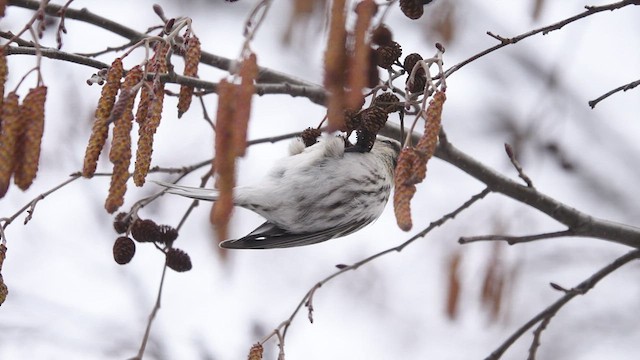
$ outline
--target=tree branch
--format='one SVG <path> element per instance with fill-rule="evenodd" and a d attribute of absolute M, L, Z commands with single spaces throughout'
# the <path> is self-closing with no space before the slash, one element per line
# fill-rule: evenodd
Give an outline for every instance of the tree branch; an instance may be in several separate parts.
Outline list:
<path fill-rule="evenodd" d="M 79 9 L 66 8 L 64 14 L 66 19 L 73 19 L 94 25 L 133 41 L 138 41 L 147 37 L 148 35 L 125 26 L 91 12 L 87 8 Z M 259 73 L 257 78 L 257 82 L 262 83 L 286 83 L 308 87 L 316 87 L 317 85 L 265 67 L 259 67 Z M 232 67 L 235 61 L 227 58 L 203 51 L 201 55 L 201 63 L 212 66 L 219 69 L 229 71 Z M 40 1 L 32 0 L 9 0 L 8 5 L 13 6 L 36 10 L 40 7 Z M 45 8 L 46 14 L 51 16 L 60 17 L 59 11 L 64 7 L 54 4 L 47 4 Z"/>
<path fill-rule="evenodd" d="M 509 338 L 486 358 L 486 360 L 496 360 L 500 358 L 509 347 L 527 331 L 537 323 L 545 320 L 548 324 L 548 319 L 552 318 L 561 308 L 571 300 L 578 295 L 584 295 L 590 290 L 601 280 L 622 266 L 632 261 L 640 258 L 640 250 L 636 249 L 620 257 L 585 280 L 572 289 L 566 291 L 564 295 L 555 302 L 542 311 L 513 333 Z M 539 342 L 539 333 L 533 340 Z"/>
<path fill-rule="evenodd" d="M 493 191 L 501 193 L 509 197 L 535 208 L 568 227 L 577 236 L 599 238 L 640 249 L 640 228 L 601 219 L 595 218 L 550 197 L 533 188 L 521 185 L 479 162 L 470 156 L 461 151 L 448 142 L 446 135 L 442 131 L 440 140 L 435 156 L 457 167 L 482 182 Z"/>

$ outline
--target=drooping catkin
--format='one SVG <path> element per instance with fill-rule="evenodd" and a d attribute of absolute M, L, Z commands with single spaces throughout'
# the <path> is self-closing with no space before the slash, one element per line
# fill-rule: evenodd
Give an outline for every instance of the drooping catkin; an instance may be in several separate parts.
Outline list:
<path fill-rule="evenodd" d="M 95 114 L 95 119 L 89 141 L 85 153 L 82 175 L 88 178 L 92 177 L 96 169 L 99 156 L 106 142 L 108 135 L 108 120 L 114 105 L 117 93 L 120 88 L 120 80 L 123 74 L 123 66 L 121 58 L 116 58 L 108 70 L 106 83 L 103 87 Z"/>
<path fill-rule="evenodd" d="M 142 79 L 143 73 L 141 68 L 137 66 L 130 70 L 124 80 L 120 94 L 114 109 L 121 107 L 117 115 L 114 120 L 113 137 L 111 149 L 109 155 L 110 161 L 114 164 L 118 162 L 127 162 L 127 168 L 131 158 L 131 133 L 133 117 L 133 108 L 138 88 L 137 86 Z"/>
<path fill-rule="evenodd" d="M 39 164 L 41 149 L 41 143 L 44 130 L 45 114 L 44 109 L 47 92 L 47 87 L 42 85 L 30 90 L 24 99 L 20 110 L 24 127 L 17 151 L 19 155 L 16 159 L 14 174 L 14 182 L 21 190 L 27 190 L 31 185 L 37 174 Z"/>
<path fill-rule="evenodd" d="M 333 0 L 331 7 L 331 16 L 329 33 L 324 61 L 324 85 L 329 93 L 327 101 L 327 106 L 328 126 L 331 131 L 344 128 L 344 111 L 345 107 L 344 84 L 345 86 L 344 76 L 347 62 L 346 45 L 346 34 L 345 23 L 346 19 L 345 8 L 345 0 Z"/>
<path fill-rule="evenodd" d="M 23 119 L 20 113 L 19 96 L 14 92 L 10 92 L 4 100 L 2 112 L 2 120 L 3 118 L 2 130 L 0 134 L 0 198 L 4 197 L 9 187 L 11 176 L 14 170 L 16 149 L 21 133 Z"/>
<path fill-rule="evenodd" d="M 133 118 L 133 107 L 138 87 L 136 87 L 142 79 L 143 73 L 141 67 L 137 66 L 130 70 L 125 79 L 117 102 L 114 108 L 121 107 L 120 115 L 114 120 L 113 137 L 112 146 L 109 155 L 110 160 L 113 164 L 113 169 L 109 191 L 105 204 L 105 209 L 110 213 L 115 212 L 124 202 L 124 197 L 127 188 L 126 186 L 129 176 L 129 168 L 131 157 L 131 133 Z"/>
<path fill-rule="evenodd" d="M 192 35 L 187 39 L 186 48 L 187 46 L 185 57 L 185 66 L 183 74 L 184 76 L 193 77 L 197 77 L 198 71 L 198 66 L 200 62 L 201 54 L 201 44 L 197 36 Z M 193 87 L 185 85 L 181 85 L 179 94 L 178 107 L 178 119 L 189 109 L 192 100 L 194 89 Z"/>
<path fill-rule="evenodd" d="M 156 75 L 152 85 L 153 93 L 149 94 L 148 109 L 144 119 L 140 124 L 139 131 L 138 145 L 133 177 L 135 185 L 141 187 L 144 183 L 150 168 L 152 157 L 154 136 L 160 124 L 163 106 L 164 96 L 164 84 Z M 166 57 L 170 49 L 170 44 L 164 42 L 157 45 L 156 51 L 153 57 L 152 68 L 159 74 L 168 72 Z"/>
<path fill-rule="evenodd" d="M 227 237 L 227 229 L 233 207 L 233 189 L 235 185 L 235 164 L 236 152 L 233 146 L 233 136 L 234 126 L 233 121 L 235 108 L 233 99 L 236 92 L 236 86 L 223 79 L 219 82 L 218 93 L 218 105 L 216 117 L 216 126 L 215 149 L 214 167 L 218 175 L 217 184 L 220 193 L 218 200 L 214 202 L 211 214 L 211 221 L 216 227 L 216 232 L 219 240 L 225 240 Z"/>
<path fill-rule="evenodd" d="M 395 183 L 394 200 L 394 210 L 398 226 L 405 231 L 409 231 L 412 227 L 412 223 L 410 206 L 410 202 L 416 191 L 415 183 L 417 169 L 413 168 L 416 164 L 420 164 L 420 156 L 415 148 L 403 148 L 399 155 L 394 178 Z"/>
<path fill-rule="evenodd" d="M 5 51 L 0 51 L 0 115 L 2 112 L 2 105 L 4 97 L 5 86 L 8 74 L 8 67 L 6 59 Z M 0 132 L 2 127 L 2 119 L 0 116 Z"/>
<path fill-rule="evenodd" d="M 239 73 L 241 80 L 240 86 L 235 87 L 237 88 L 235 99 L 233 126 L 233 146 L 237 156 L 244 156 L 246 151 L 247 143 L 247 130 L 251 112 L 252 97 L 255 92 L 255 86 L 254 81 L 258 75 L 257 56 L 253 52 L 244 59 L 241 65 Z"/>
<path fill-rule="evenodd" d="M 258 343 L 255 344 L 251 346 L 250 352 L 248 356 L 248 360 L 262 360 L 263 358 L 263 352 L 264 350 L 262 344 Z"/>
<path fill-rule="evenodd" d="M 402 230 L 407 231 L 411 229 L 412 225 L 410 203 L 416 191 L 416 185 L 424 180 L 426 176 L 427 164 L 429 160 L 435 152 L 441 125 L 442 110 L 446 97 L 444 91 L 437 91 L 430 102 L 426 111 L 425 128 L 424 133 L 415 148 L 404 148 L 399 155 L 394 179 L 395 183 L 394 202 L 394 209 L 398 225 Z"/>
<path fill-rule="evenodd" d="M 433 156 L 437 145 L 438 137 L 440 131 L 443 106 L 446 99 L 446 95 L 444 91 L 436 91 L 433 98 L 430 102 L 426 112 L 425 126 L 423 135 L 416 146 L 420 150 L 427 156 L 427 160 Z"/>
<path fill-rule="evenodd" d="M 367 34 L 371 21 L 377 10 L 377 6 L 374 0 L 365 0 L 357 4 L 356 9 L 357 16 L 354 33 L 354 41 L 353 52 L 349 60 L 348 81 L 348 90 L 346 101 L 346 108 L 352 110 L 359 109 L 364 96 L 362 92 L 363 88 L 367 85 L 369 69 L 369 56 L 370 46 L 367 40 Z"/>

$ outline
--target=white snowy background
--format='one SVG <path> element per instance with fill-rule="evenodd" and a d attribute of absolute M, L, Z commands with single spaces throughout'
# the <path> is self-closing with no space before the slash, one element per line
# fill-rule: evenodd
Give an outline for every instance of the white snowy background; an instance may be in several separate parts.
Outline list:
<path fill-rule="evenodd" d="M 286 359 L 480 359 L 486 357 L 517 328 L 562 295 L 549 285 L 551 281 L 570 288 L 630 249 L 596 239 L 562 238 L 511 246 L 486 242 L 460 246 L 458 237 L 491 233 L 523 235 L 564 229 L 544 215 L 500 195 L 492 194 L 464 213 L 398 253 L 392 253 L 340 277 L 319 289 L 314 296 L 314 324 L 309 324 L 304 307 L 295 319 L 286 337 Z M 515 146 L 525 170 L 540 191 L 592 215 L 637 226 L 640 213 L 640 141 L 640 89 L 617 94 L 590 109 L 586 102 L 640 75 L 640 6 L 630 6 L 620 10 L 597 14 L 544 36 L 538 35 L 485 56 L 449 77 L 443 123 L 452 143 L 482 162 L 515 179 L 517 175 L 503 151 L 505 141 Z M 8 253 L 2 273 L 11 293 L 0 309 L 0 359 L 125 359 L 136 355 L 156 296 L 164 259 L 152 246 L 139 245 L 132 263 L 120 267 L 112 259 L 112 218 L 103 210 L 109 179 L 98 177 L 68 185 L 38 204 L 31 222 L 23 227 L 24 214 L 6 228 Z M 246 359 L 249 347 L 289 317 L 307 290 L 342 264 L 349 264 L 401 243 L 484 188 L 482 184 L 444 162 L 434 159 L 413 203 L 414 230 L 405 234 L 396 227 L 391 205 L 376 223 L 349 237 L 307 247 L 266 251 L 234 251 L 221 258 L 208 220 L 210 205 L 202 202 L 184 226 L 175 245 L 190 254 L 194 269 L 185 273 L 168 272 L 160 310 L 152 328 L 146 359 Z M 640 264 L 631 263 L 602 281 L 593 291 L 570 302 L 552 321 L 542 336 L 539 359 L 637 359 L 640 347 Z M 0 217 L 10 216 L 30 200 L 80 170 L 100 87 L 85 85 L 94 69 L 44 58 L 43 75 L 49 90 L 41 167 L 35 183 L 25 194 L 13 186 L 0 203 Z M 509 37 L 572 16 L 587 6 L 608 3 L 594 0 L 547 1 L 539 19 L 532 20 L 533 1 L 453 1 L 456 37 L 446 46 L 445 68 L 453 65 L 497 43 L 486 31 Z M 298 27 L 289 46 L 282 42 L 293 2 L 278 0 L 273 5 L 252 46 L 261 65 L 317 83 L 322 83 L 322 53 L 326 35 L 322 13 L 310 20 L 306 30 Z M 235 59 L 241 50 L 243 22 L 256 1 L 244 0 L 233 3 L 214 1 L 159 1 L 168 17 L 190 16 L 205 51 Z M 196 102 L 181 120 L 176 119 L 175 98 L 166 98 L 163 120 L 156 137 L 152 163 L 163 166 L 184 166 L 212 157 L 213 135 Z M 249 134 L 251 140 L 316 126 L 326 110 L 302 98 L 274 95 L 255 98 Z M 158 23 L 150 1 L 76 1 L 72 4 L 141 31 Z M 405 53 L 417 52 L 429 57 L 438 38 L 429 29 L 429 16 L 411 22 L 395 7 L 386 20 Z M 90 52 L 124 44 L 126 40 L 91 25 L 68 19 L 63 51 Z M 493 322 L 479 298 L 486 265 L 496 250 L 509 277 L 499 318 Z M 239 165 L 238 183 L 257 182 L 274 160 L 285 155 L 288 142 L 252 146 Z M 141 210 L 140 216 L 176 226 L 191 201 L 167 195 Z M 449 260 L 460 252 L 461 299 L 456 319 L 445 314 Z M 263 222 L 258 215 L 236 208 L 230 236 L 242 236 Z M 10 78 L 7 88 L 13 88 L 24 72 L 35 64 L 33 56 L 9 56 Z M 1 30 L 19 31 L 32 12 L 10 6 L 0 25 Z M 504 359 L 525 359 L 532 337 L 530 331 L 505 354 Z M 140 198 L 159 190 L 150 182 L 141 189 L 129 185 L 124 211 Z M 565 171 L 546 147 L 549 143 L 558 144 L 574 171 Z M 202 65 L 199 76 L 216 82 L 226 74 Z M 265 344 L 265 359 L 277 358 L 276 339 Z M 54 24 L 42 42 L 55 47 Z M 206 97 L 208 113 L 215 114 L 216 96 Z M 204 169 L 182 183 L 197 186 Z M 448 4 L 441 0 L 425 8 L 428 14 Z M 98 171 L 111 171 L 107 157 L 102 156 Z M 21 88 L 23 94 L 36 83 L 32 76 Z M 124 63 L 128 69 L 141 59 L 134 57 Z M 168 180 L 170 176 L 154 174 L 150 178 Z M 99 58 L 110 64 L 114 53 Z"/>

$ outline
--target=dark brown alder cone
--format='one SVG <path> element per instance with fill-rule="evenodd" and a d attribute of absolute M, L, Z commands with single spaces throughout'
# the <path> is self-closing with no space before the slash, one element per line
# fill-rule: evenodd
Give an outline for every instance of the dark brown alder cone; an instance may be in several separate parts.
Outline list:
<path fill-rule="evenodd" d="M 186 53 L 184 57 L 185 61 L 185 66 L 183 74 L 184 76 L 193 77 L 197 77 L 198 71 L 198 66 L 200 62 L 201 54 L 201 44 L 197 36 L 192 35 L 186 39 Z M 189 109 L 192 100 L 194 89 L 193 87 L 185 85 L 181 85 L 179 94 L 178 107 L 178 119 Z"/>
<path fill-rule="evenodd" d="M 311 128 L 307 128 L 302 132 L 301 136 L 302 140 L 306 147 L 312 146 L 313 145 L 317 142 L 317 138 L 321 135 L 321 131 L 318 129 Z"/>
<path fill-rule="evenodd" d="M 371 37 L 371 42 L 379 46 L 385 46 L 390 45 L 393 40 L 393 36 L 391 31 L 386 25 L 382 24 L 373 30 Z"/>
<path fill-rule="evenodd" d="M 115 231 L 120 234 L 124 234 L 128 229 L 131 224 L 132 218 L 125 212 L 119 212 L 114 219 L 113 226 Z"/>
<path fill-rule="evenodd" d="M 38 170 L 40 157 L 42 136 L 43 136 L 45 116 L 44 109 L 47 91 L 47 86 L 39 86 L 30 90 L 26 96 L 20 109 L 24 127 L 17 151 L 16 161 L 14 173 L 14 182 L 21 190 L 27 190 L 31 185 L 36 176 Z"/>
<path fill-rule="evenodd" d="M 136 248 L 135 244 L 132 239 L 123 236 L 116 239 L 116 240 L 113 246 L 113 255 L 114 259 L 118 264 L 123 265 L 129 263 L 135 254 Z"/>
<path fill-rule="evenodd" d="M 396 63 L 402 54 L 402 50 L 400 45 L 396 42 L 391 42 L 391 45 L 380 46 L 375 50 L 377 63 L 378 66 L 385 69 L 390 69 L 392 64 Z"/>
<path fill-rule="evenodd" d="M 108 135 L 108 120 L 114 105 L 117 94 L 121 84 L 120 80 L 123 74 L 123 66 L 120 58 L 116 58 L 107 72 L 107 80 L 102 89 L 101 95 L 95 113 L 95 121 L 93 125 L 92 132 L 85 153 L 82 175 L 88 178 L 92 177 L 95 172 L 99 156 L 106 142 Z"/>
<path fill-rule="evenodd" d="M 399 3 L 401 11 L 409 18 L 413 20 L 419 19 L 423 15 L 424 11 L 423 6 L 423 0 L 400 0 Z"/>
<path fill-rule="evenodd" d="M 179 249 L 175 248 L 170 248 L 166 254 L 166 265 L 173 270 L 179 272 L 183 272 L 188 271 L 192 269 L 192 264 L 189 255 L 185 252 Z"/>
<path fill-rule="evenodd" d="M 160 228 L 153 220 L 147 219 L 137 219 L 133 224 L 131 230 L 131 234 L 134 239 L 139 242 L 156 242 L 161 236 L 160 232 Z"/>
<path fill-rule="evenodd" d="M 22 119 L 20 112 L 19 97 L 15 92 L 10 92 L 4 100 L 2 112 L 2 130 L 0 134 L 0 198 L 4 197 L 8 189 L 15 165 L 15 160 L 16 150 L 23 126 Z"/>
<path fill-rule="evenodd" d="M 356 134 L 357 136 L 357 141 L 355 146 L 362 152 L 369 152 L 372 148 L 375 142 L 376 138 L 376 133 L 373 133 L 361 130 L 357 130 Z"/>
<path fill-rule="evenodd" d="M 372 106 L 360 112 L 361 122 L 359 129 L 372 134 L 377 134 L 384 126 L 388 118 L 388 113 L 383 109 L 376 106 Z"/>
<path fill-rule="evenodd" d="M 416 53 L 411 53 L 404 58 L 403 65 L 404 70 L 409 74 L 411 73 L 415 65 L 418 61 L 423 60 L 423 58 L 420 54 Z"/>
<path fill-rule="evenodd" d="M 400 100 L 397 96 L 390 92 L 386 92 L 379 95 L 375 98 L 373 102 L 374 106 L 384 109 L 388 113 L 402 111 L 403 105 Z"/>
<path fill-rule="evenodd" d="M 345 127 L 344 131 L 347 132 L 351 132 L 359 128 L 361 125 L 362 118 L 360 116 L 360 111 L 350 110 L 351 109 L 347 109 L 344 111 L 345 115 Z"/>
<path fill-rule="evenodd" d="M 159 237 L 157 241 L 157 242 L 166 244 L 170 244 L 174 242 L 177 238 L 179 234 L 178 233 L 177 229 L 174 228 L 168 225 L 161 225 L 158 227 Z"/>

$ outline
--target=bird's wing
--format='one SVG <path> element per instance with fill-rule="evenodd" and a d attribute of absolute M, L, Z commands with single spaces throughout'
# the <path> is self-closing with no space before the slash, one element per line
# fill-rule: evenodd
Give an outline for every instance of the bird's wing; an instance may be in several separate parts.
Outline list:
<path fill-rule="evenodd" d="M 260 249 L 283 248 L 302 246 L 318 243 L 331 239 L 344 236 L 354 232 L 369 224 L 372 221 L 364 219 L 359 221 L 338 226 L 328 229 L 320 231 L 307 233 L 292 233 L 279 227 L 272 223 L 266 222 L 246 236 L 242 238 L 234 240 L 227 240 L 220 243 L 220 247 L 231 249 Z"/>
<path fill-rule="evenodd" d="M 179 195 L 190 198 L 203 200 L 214 201 L 218 199 L 218 191 L 213 189 L 206 189 L 197 187 L 193 187 L 178 185 L 171 183 L 164 182 L 158 181 L 152 181 L 155 183 L 166 188 L 168 193 Z"/>

